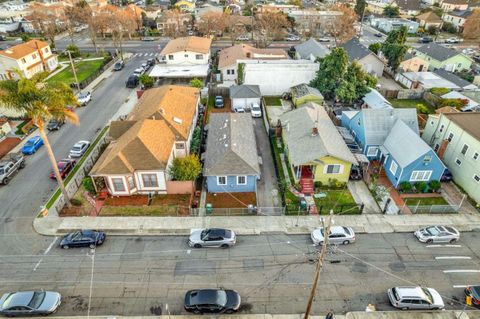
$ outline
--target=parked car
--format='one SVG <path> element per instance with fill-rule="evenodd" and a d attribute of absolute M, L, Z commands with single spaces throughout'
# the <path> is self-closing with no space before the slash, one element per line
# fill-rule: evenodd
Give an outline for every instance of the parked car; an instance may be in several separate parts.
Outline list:
<path fill-rule="evenodd" d="M 188 243 L 190 247 L 198 248 L 207 247 L 216 247 L 227 248 L 235 245 L 236 241 L 236 235 L 233 231 L 228 229 L 214 228 L 206 228 L 204 229 L 192 229 L 190 235 Z"/>
<path fill-rule="evenodd" d="M 25 167 L 25 159 L 22 153 L 11 153 L 4 156 L 0 161 L 0 184 L 6 185 L 15 174 L 21 169 Z"/>
<path fill-rule="evenodd" d="M 429 37 L 423 37 L 419 39 L 418 42 L 421 43 L 429 43 L 433 41 L 433 39 Z"/>
<path fill-rule="evenodd" d="M 40 136 L 35 136 L 31 138 L 30 138 L 22 148 L 22 153 L 26 155 L 31 155 L 35 153 L 43 144 L 43 141 Z"/>
<path fill-rule="evenodd" d="M 148 71 L 150 69 L 151 65 L 146 61 L 142 63 L 141 66 L 144 70 L 144 72 Z"/>
<path fill-rule="evenodd" d="M 126 87 L 129 88 L 136 88 L 138 86 L 139 82 L 139 77 L 136 75 L 130 75 L 126 82 Z"/>
<path fill-rule="evenodd" d="M 422 228 L 414 232 L 415 237 L 420 241 L 425 243 L 442 242 L 446 242 L 453 243 L 459 240 L 460 234 L 458 230 L 453 227 L 449 226 L 427 226 L 429 227 Z"/>
<path fill-rule="evenodd" d="M 189 30 L 188 33 L 189 36 L 193 36 L 194 35 L 194 31 L 193 30 Z"/>
<path fill-rule="evenodd" d="M 75 143 L 75 144 L 70 151 L 69 156 L 75 158 L 81 157 L 86 151 L 90 145 L 90 142 L 88 141 L 82 140 Z"/>
<path fill-rule="evenodd" d="M 91 230 L 81 230 L 65 235 L 60 242 L 60 247 L 64 249 L 68 249 L 71 247 L 87 247 L 94 248 L 103 244 L 106 238 L 106 234 L 104 232 Z"/>
<path fill-rule="evenodd" d="M 475 285 L 477 286 L 468 286 L 464 291 L 465 295 L 471 297 L 472 301 L 472 305 L 477 306 L 475 307 L 480 307 L 480 285 Z"/>
<path fill-rule="evenodd" d="M 215 96 L 215 102 L 214 107 L 217 108 L 223 108 L 224 106 L 224 101 L 222 96 Z"/>
<path fill-rule="evenodd" d="M 447 39 L 446 38 L 445 43 L 449 43 L 454 44 L 454 43 L 458 43 L 461 41 L 458 38 L 452 37 Z"/>
<path fill-rule="evenodd" d="M 123 60 L 120 60 L 116 62 L 113 69 L 115 71 L 119 71 L 123 69 L 125 64 Z"/>
<path fill-rule="evenodd" d="M 472 56 L 472 58 L 475 62 L 480 63 L 480 54 L 478 55 Z"/>
<path fill-rule="evenodd" d="M 318 41 L 321 42 L 330 42 L 331 40 L 331 39 L 326 37 L 325 37 L 318 38 Z"/>
<path fill-rule="evenodd" d="M 155 64 L 155 59 L 153 58 L 149 58 L 147 61 L 147 62 L 150 66 L 154 66 Z"/>
<path fill-rule="evenodd" d="M 137 76 L 138 78 L 141 74 L 142 76 L 145 72 L 145 69 L 142 67 L 138 67 L 140 68 L 135 69 L 133 75 Z"/>
<path fill-rule="evenodd" d="M 60 120 L 53 119 L 49 121 L 47 125 L 47 130 L 51 131 L 58 130 L 63 126 L 65 122 Z"/>
<path fill-rule="evenodd" d="M 250 39 L 251 38 L 247 35 L 241 35 L 237 37 L 236 40 L 239 41 L 249 41 Z"/>
<path fill-rule="evenodd" d="M 6 41 L 7 37 L 4 35 L 0 35 L 0 41 Z"/>
<path fill-rule="evenodd" d="M 442 182 L 451 182 L 453 180 L 453 176 L 449 170 L 447 169 L 446 168 L 440 180 Z"/>
<path fill-rule="evenodd" d="M 284 39 L 287 41 L 300 41 L 300 37 L 296 35 L 291 34 L 289 35 Z"/>
<path fill-rule="evenodd" d="M 379 32 L 377 33 L 375 33 L 374 36 L 379 38 L 383 37 L 383 34 Z"/>
<path fill-rule="evenodd" d="M 241 297 L 235 290 L 213 289 L 199 289 L 187 291 L 185 297 L 184 306 L 185 310 L 196 314 L 211 313 L 234 313 L 240 308 L 241 302 Z"/>
<path fill-rule="evenodd" d="M 467 49 L 463 49 L 462 52 L 464 54 L 469 56 L 472 55 L 473 55 L 477 52 L 474 49 L 470 48 L 465 48 Z"/>
<path fill-rule="evenodd" d="M 76 165 L 76 161 L 72 159 L 63 159 L 57 163 L 57 165 L 61 178 L 64 179 L 70 172 L 74 167 Z M 53 170 L 52 170 L 49 176 L 51 179 L 55 179 L 56 178 L 54 173 Z"/>
<path fill-rule="evenodd" d="M 57 310 L 61 303 L 61 297 L 60 293 L 51 291 L 21 291 L 23 292 L 5 293 L 0 300 L 0 314 L 8 317 L 17 316 L 48 315 L 53 313 Z"/>
<path fill-rule="evenodd" d="M 86 106 L 91 100 L 91 92 L 87 91 L 83 92 L 80 92 L 77 97 L 77 99 L 80 105 L 82 106 Z"/>
<path fill-rule="evenodd" d="M 150 41 L 152 41 L 156 40 L 152 37 L 144 37 L 143 36 L 142 41 L 148 41 L 146 42 Z"/>
<path fill-rule="evenodd" d="M 251 113 L 252 117 L 257 118 L 258 118 L 262 117 L 262 113 L 260 105 L 256 103 L 253 103 L 251 107 Z"/>
<path fill-rule="evenodd" d="M 404 310 L 430 310 L 443 309 L 445 305 L 441 296 L 436 290 L 432 288 L 422 287 L 395 287 L 388 289 L 387 293 L 390 301 L 393 307 L 398 308 Z"/>
<path fill-rule="evenodd" d="M 234 112 L 237 113 L 244 113 L 246 112 L 244 107 L 242 106 L 236 106 L 238 107 L 234 107 Z"/>
<path fill-rule="evenodd" d="M 355 242 L 355 234 L 352 228 L 348 227 L 338 226 L 333 226 L 330 228 L 329 241 L 330 244 L 342 244 L 346 245 Z M 323 228 L 316 228 L 311 234 L 311 239 L 315 245 L 323 245 L 324 239 L 324 232 Z"/>

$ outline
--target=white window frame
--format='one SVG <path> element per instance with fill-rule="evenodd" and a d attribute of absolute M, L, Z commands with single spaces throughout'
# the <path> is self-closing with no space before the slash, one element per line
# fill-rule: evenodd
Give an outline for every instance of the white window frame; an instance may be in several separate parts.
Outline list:
<path fill-rule="evenodd" d="M 461 151 L 460 153 L 465 156 L 467 155 L 469 147 L 469 145 L 465 143 L 462 147 Z M 466 146 L 465 152 L 463 152 L 463 151 Z"/>
<path fill-rule="evenodd" d="M 429 180 L 431 176 L 433 171 L 431 170 L 418 170 L 416 171 L 412 171 L 409 181 L 412 182 L 427 181 Z"/>
<path fill-rule="evenodd" d="M 227 176 L 217 176 L 217 185 L 223 185 L 221 186 L 227 185 Z M 225 179 L 225 183 L 220 183 L 220 179 L 223 178 Z"/>
<path fill-rule="evenodd" d="M 439 129 L 439 132 L 443 132 L 443 131 L 445 127 L 446 126 L 442 124 Z"/>
<path fill-rule="evenodd" d="M 439 150 L 440 146 L 440 144 L 436 143 L 434 146 L 434 152 L 437 152 Z"/>
<path fill-rule="evenodd" d="M 143 186 L 143 187 L 148 188 L 157 188 L 159 187 L 159 183 L 157 174 L 153 173 L 141 173 L 141 178 Z M 151 185 L 153 180 L 156 182 L 156 185 Z M 149 177 L 154 176 L 154 178 L 152 179 Z M 147 181 L 149 185 L 145 185 Z M 147 180 L 146 178 L 147 176 Z"/>
<path fill-rule="evenodd" d="M 456 158 L 455 160 L 455 164 L 459 166 L 463 165 L 462 164 L 462 161 L 460 159 Z"/>
<path fill-rule="evenodd" d="M 454 138 L 454 134 L 451 132 L 450 132 L 447 138 L 448 142 L 452 142 L 453 138 Z"/>
<path fill-rule="evenodd" d="M 114 192 L 126 192 L 127 190 L 127 186 L 126 188 L 125 182 L 123 177 L 111 177 L 111 181 L 112 187 Z M 117 189 L 115 185 L 116 185 L 115 180 L 120 180 L 122 185 L 123 189 Z"/>
<path fill-rule="evenodd" d="M 196 60 L 202 60 L 203 58 L 203 54 L 196 54 L 195 56 Z"/>
<path fill-rule="evenodd" d="M 367 150 L 367 156 L 374 157 L 376 157 L 378 155 L 379 147 L 377 146 L 369 146 Z M 372 150 L 375 149 L 375 154 L 371 154 L 371 150 Z"/>
<path fill-rule="evenodd" d="M 247 185 L 247 176 L 245 175 L 241 175 L 236 177 L 236 181 L 237 185 Z M 240 178 L 244 177 L 242 178 L 244 178 L 244 183 L 240 183 Z"/>
<path fill-rule="evenodd" d="M 391 173 L 395 176 L 396 173 L 398 169 L 398 165 L 392 158 L 391 164 L 389 169 Z"/>
<path fill-rule="evenodd" d="M 342 174 L 343 172 L 344 166 L 341 164 L 326 164 L 324 168 L 324 174 L 330 174 L 335 175 Z M 330 167 L 333 166 L 332 171 L 331 173 L 328 172 L 328 168 Z M 334 172 L 336 166 L 338 166 L 338 172 Z"/>
<path fill-rule="evenodd" d="M 476 183 L 480 183 L 480 176 L 476 174 L 475 175 L 474 173 L 473 178 Z M 478 177 L 478 181 L 477 179 Z"/>
<path fill-rule="evenodd" d="M 477 160 L 478 159 L 480 155 L 479 152 L 475 152 L 473 156 L 471 157 L 475 160 Z"/>

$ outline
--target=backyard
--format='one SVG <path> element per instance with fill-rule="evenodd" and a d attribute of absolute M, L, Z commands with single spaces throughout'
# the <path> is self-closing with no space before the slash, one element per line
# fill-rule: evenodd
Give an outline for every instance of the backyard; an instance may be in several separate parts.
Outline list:
<path fill-rule="evenodd" d="M 266 105 L 277 106 L 281 106 L 281 98 L 276 96 L 266 96 L 263 98 Z"/>
<path fill-rule="evenodd" d="M 419 206 L 440 205 L 449 205 L 449 204 L 444 198 L 439 196 L 440 197 L 407 197 L 403 198 L 404 202 L 409 206 Z"/>
<path fill-rule="evenodd" d="M 75 67 L 77 78 L 80 83 L 88 78 L 101 68 L 104 64 L 104 59 L 97 59 L 99 60 L 81 61 L 75 63 Z M 75 78 L 70 65 L 68 67 L 56 74 L 49 78 L 47 81 L 52 82 L 62 82 L 68 85 L 75 82 Z"/>
<path fill-rule="evenodd" d="M 417 108 L 418 113 L 427 114 L 431 114 L 435 113 L 435 108 L 428 104 L 425 100 L 421 99 L 388 99 L 389 102 L 396 108 Z"/>

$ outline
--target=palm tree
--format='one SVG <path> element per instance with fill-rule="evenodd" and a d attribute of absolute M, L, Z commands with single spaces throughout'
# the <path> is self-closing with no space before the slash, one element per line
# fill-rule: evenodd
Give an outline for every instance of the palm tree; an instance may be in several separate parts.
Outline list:
<path fill-rule="evenodd" d="M 34 125 L 38 127 L 42 139 L 46 148 L 57 181 L 68 207 L 72 206 L 71 204 L 62 179 L 60 175 L 55 157 L 45 131 L 45 123 L 52 119 L 60 121 L 69 121 L 75 124 L 79 125 L 79 117 L 70 109 L 66 108 L 66 105 L 73 106 L 78 106 L 78 102 L 71 89 L 65 83 L 55 83 L 45 82 L 46 76 L 49 74 L 45 72 L 34 75 L 31 79 L 27 79 L 18 69 L 16 73 L 20 79 L 13 79 L 0 81 L 0 104 L 4 107 L 24 114 L 25 117 L 31 119 Z"/>

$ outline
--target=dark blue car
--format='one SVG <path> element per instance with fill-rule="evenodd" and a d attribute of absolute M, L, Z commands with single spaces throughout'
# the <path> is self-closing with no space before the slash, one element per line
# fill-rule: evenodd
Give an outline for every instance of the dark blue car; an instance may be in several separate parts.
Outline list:
<path fill-rule="evenodd" d="M 94 248 L 97 246 L 102 245 L 106 237 L 106 233 L 92 230 L 83 230 L 70 233 L 63 237 L 60 243 L 60 248 L 67 249 L 71 247 L 87 247 Z"/>
<path fill-rule="evenodd" d="M 35 136 L 31 138 L 30 138 L 22 148 L 22 153 L 26 155 L 31 155 L 35 153 L 43 144 L 43 141 L 40 136 Z"/>

